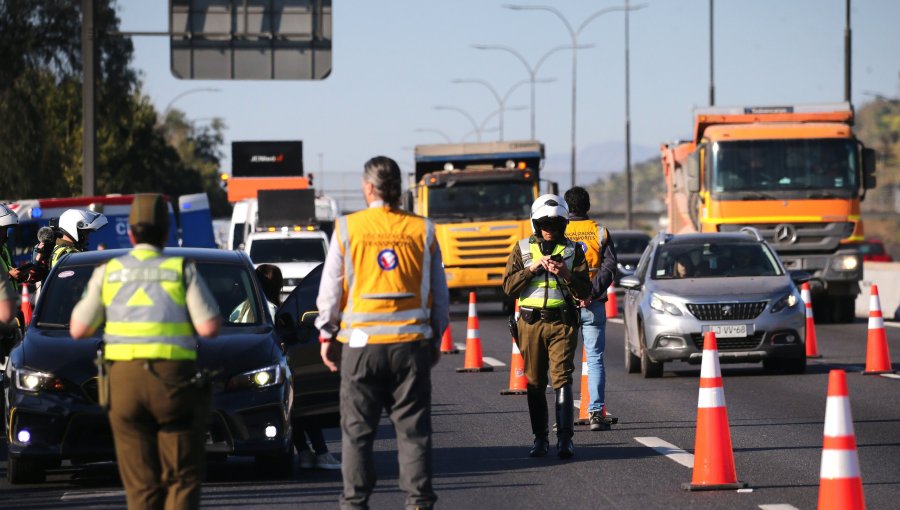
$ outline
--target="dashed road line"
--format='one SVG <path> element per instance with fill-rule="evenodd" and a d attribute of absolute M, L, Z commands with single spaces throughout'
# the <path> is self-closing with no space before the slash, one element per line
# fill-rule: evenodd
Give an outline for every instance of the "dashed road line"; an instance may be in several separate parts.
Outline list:
<path fill-rule="evenodd" d="M 634 437 L 636 441 L 658 452 L 679 464 L 689 468 L 693 468 L 694 462 L 694 455 L 680 448 L 657 437 Z"/>
<path fill-rule="evenodd" d="M 758 506 L 762 510 L 798 510 L 797 508 L 789 504 L 763 504 Z"/>
<path fill-rule="evenodd" d="M 896 322 L 886 321 L 884 323 L 885 326 L 889 327 L 900 328 L 900 322 Z"/>
<path fill-rule="evenodd" d="M 458 350 L 463 351 L 466 349 L 466 345 L 461 343 L 455 343 L 454 345 Z"/>
<path fill-rule="evenodd" d="M 61 501 L 100 498 L 125 498 L 125 490 L 118 490 L 116 491 L 77 491 L 65 492 L 60 498 Z"/>
<path fill-rule="evenodd" d="M 882 377 L 894 379 L 900 379 L 900 374 L 880 374 Z"/>
<path fill-rule="evenodd" d="M 506 366 L 506 364 L 494 358 L 485 356 L 482 358 L 483 362 L 494 367 L 499 367 Z"/>
<path fill-rule="evenodd" d="M 608 318 L 607 321 L 610 322 L 620 324 L 624 324 L 624 320 L 621 318 Z"/>

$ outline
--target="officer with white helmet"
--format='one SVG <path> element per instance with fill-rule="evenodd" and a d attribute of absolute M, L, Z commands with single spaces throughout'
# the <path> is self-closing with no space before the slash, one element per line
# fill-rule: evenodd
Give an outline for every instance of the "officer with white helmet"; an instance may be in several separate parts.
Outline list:
<path fill-rule="evenodd" d="M 108 220 L 103 214 L 86 210 L 70 209 L 63 212 L 59 219 L 58 227 L 61 236 L 56 242 L 51 259 L 51 267 L 55 266 L 61 257 L 67 253 L 81 252 L 86 249 L 90 233 L 98 230 L 107 224 Z"/>
<path fill-rule="evenodd" d="M 503 282 L 503 290 L 508 296 L 519 299 L 520 315 L 518 322 L 518 345 L 523 355 L 527 380 L 527 398 L 534 442 L 529 454 L 532 458 L 545 456 L 549 449 L 548 413 L 545 392 L 548 381 L 547 372 L 549 368 L 553 388 L 556 392 L 557 452 L 560 458 L 568 458 L 574 455 L 573 435 L 574 409 L 572 390 L 572 378 L 577 340 L 578 319 L 575 307 L 575 299 L 588 299 L 591 288 L 585 256 L 580 246 L 564 238 L 569 213 L 565 201 L 557 195 L 549 194 L 540 196 L 533 204 L 531 218 L 534 235 L 519 241 L 508 259 Z"/>

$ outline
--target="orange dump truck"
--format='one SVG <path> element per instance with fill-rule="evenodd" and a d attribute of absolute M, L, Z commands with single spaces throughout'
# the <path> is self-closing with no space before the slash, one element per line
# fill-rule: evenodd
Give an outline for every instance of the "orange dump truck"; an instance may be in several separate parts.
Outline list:
<path fill-rule="evenodd" d="M 854 112 L 848 103 L 774 107 L 714 107 L 695 110 L 693 140 L 661 145 L 661 160 L 667 187 L 668 230 L 674 233 L 737 231 L 746 226 L 754 227 L 774 246 L 788 271 L 801 270 L 810 273 L 817 319 L 830 319 L 836 322 L 852 322 L 863 262 L 858 252 L 846 243 L 863 240 L 863 225 L 860 218 L 860 203 L 867 189 L 875 187 L 875 158 L 873 150 L 863 147 L 852 131 Z"/>

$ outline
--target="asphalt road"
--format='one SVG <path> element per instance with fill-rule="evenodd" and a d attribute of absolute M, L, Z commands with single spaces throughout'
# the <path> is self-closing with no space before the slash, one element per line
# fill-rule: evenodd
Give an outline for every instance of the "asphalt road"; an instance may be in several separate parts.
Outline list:
<path fill-rule="evenodd" d="M 687 452 L 674 458 L 692 461 L 699 367 L 679 363 L 669 364 L 663 379 L 647 380 L 623 370 L 623 325 L 611 321 L 607 334 L 607 400 L 609 411 L 621 420 L 611 431 L 595 433 L 577 426 L 575 458 L 562 462 L 552 454 L 543 460 L 527 458 L 531 437 L 524 396 L 501 396 L 509 381 L 508 366 L 498 366 L 493 373 L 456 373 L 464 355 L 445 355 L 434 372 L 435 485 L 442 508 L 638 508 L 642 510 L 682 508 L 804 509 L 816 507 L 828 371 L 833 368 L 846 369 L 866 501 L 869 508 L 895 508 L 900 488 L 900 379 L 859 375 L 865 361 L 866 323 L 860 321 L 851 325 L 817 326 L 821 359 L 811 361 L 806 375 L 770 375 L 755 365 L 723 365 L 724 385 L 738 478 L 749 484 L 750 491 L 684 492 L 680 484 L 691 481 L 691 469 L 643 443 L 662 441 Z M 235 459 L 211 465 L 202 501 L 207 508 L 272 508 L 276 507 L 335 508 L 341 488 L 339 471 L 296 470 L 279 479 L 261 474 L 251 459 Z M 39 486 L 11 486 L 5 482 L 5 447 L 0 461 L 0 506 L 19 508 L 123 507 L 124 497 L 112 464 L 60 468 L 51 473 L 47 483 Z M 372 508 L 402 508 L 405 495 L 398 487 L 394 436 L 389 422 L 384 418 L 374 454 L 380 481 L 371 501 Z M 498 307 L 488 304 L 479 307 L 484 356 L 508 365 L 511 343 Z M 465 343 L 465 308 L 454 307 L 453 334 L 456 343 Z M 895 369 L 900 367 L 900 328 L 888 327 L 887 332 Z M 327 431 L 331 451 L 340 452 L 338 430 Z"/>

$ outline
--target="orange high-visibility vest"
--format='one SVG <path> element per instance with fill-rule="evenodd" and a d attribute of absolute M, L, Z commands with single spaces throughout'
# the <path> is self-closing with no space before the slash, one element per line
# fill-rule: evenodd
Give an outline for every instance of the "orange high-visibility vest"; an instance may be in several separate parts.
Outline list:
<path fill-rule="evenodd" d="M 431 258 L 435 245 L 433 224 L 424 218 L 407 212 L 386 207 L 374 207 L 339 218 L 334 229 L 344 261 L 344 273 L 341 324 L 337 339 L 352 346 L 368 343 L 377 344 L 419 341 L 433 337 L 430 322 L 431 297 L 430 280 Z"/>
<path fill-rule="evenodd" d="M 600 267 L 602 251 L 608 241 L 609 236 L 608 231 L 605 226 L 598 226 L 592 219 L 569 221 L 565 233 L 565 237 L 574 242 L 580 244 L 585 255 L 589 268 L 590 277 L 592 279 Z"/>

